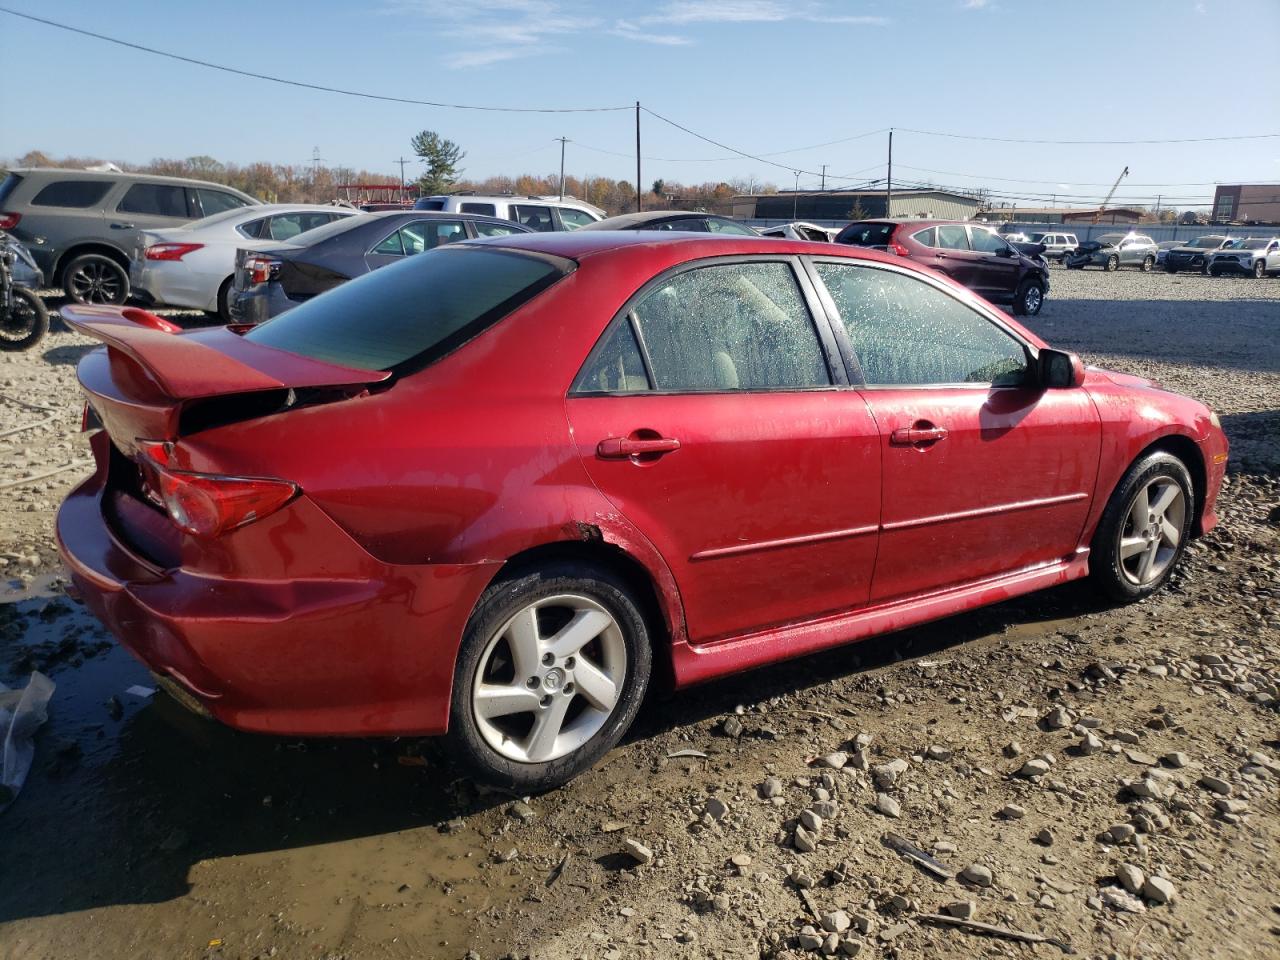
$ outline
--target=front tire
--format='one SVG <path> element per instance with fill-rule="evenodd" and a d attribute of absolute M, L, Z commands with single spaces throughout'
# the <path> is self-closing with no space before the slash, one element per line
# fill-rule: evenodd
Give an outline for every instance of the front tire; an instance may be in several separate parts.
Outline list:
<path fill-rule="evenodd" d="M 503 578 L 486 589 L 468 623 L 456 663 L 448 738 L 453 754 L 479 780 L 519 792 L 538 792 L 558 787 L 591 766 L 620 740 L 636 716 L 648 684 L 653 659 L 647 622 L 630 588 L 610 571 L 565 560 Z"/>
<path fill-rule="evenodd" d="M 1141 272 L 1148 273 L 1153 270 L 1155 263 L 1155 258 L 1151 256 L 1146 256 L 1141 263 Z"/>
<path fill-rule="evenodd" d="M 39 296 L 34 292 L 22 287 L 13 287 L 11 291 L 12 303 L 8 315 L 0 319 L 0 351 L 14 352 L 28 349 L 40 341 L 49 329 L 49 318 L 47 309 Z"/>
<path fill-rule="evenodd" d="M 1193 486 L 1187 467 L 1179 458 L 1158 450 L 1142 458 L 1131 466 L 1108 502 L 1092 542 L 1090 558 L 1090 576 L 1098 588 L 1113 600 L 1124 602 L 1139 600 L 1155 592 L 1166 582 L 1183 554 L 1191 532 L 1195 501 Z"/>
<path fill-rule="evenodd" d="M 1027 279 L 1020 284 L 1015 294 L 1012 305 L 1012 312 L 1018 316 L 1037 316 L 1043 306 L 1044 294 L 1042 285 L 1035 280 Z"/>
<path fill-rule="evenodd" d="M 1253 276 L 1257 279 L 1264 279 L 1266 276 L 1266 266 L 1265 261 L 1259 260 L 1255 262 L 1253 270 Z"/>
<path fill-rule="evenodd" d="M 1118 255 L 1113 254 L 1106 260 L 1105 269 L 1108 272 L 1113 272 L 1119 269 L 1119 260 Z"/>
<path fill-rule="evenodd" d="M 110 257 L 100 254 L 84 254 L 72 260 L 63 270 L 62 284 L 65 294 L 77 303 L 88 304 L 122 305 L 127 301 L 130 291 L 129 275 L 122 266 Z"/>

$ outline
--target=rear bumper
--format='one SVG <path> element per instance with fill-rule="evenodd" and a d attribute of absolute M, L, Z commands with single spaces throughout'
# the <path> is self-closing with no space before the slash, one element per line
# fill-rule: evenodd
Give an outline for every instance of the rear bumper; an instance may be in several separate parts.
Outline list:
<path fill-rule="evenodd" d="M 202 288 L 208 282 L 192 272 L 188 266 L 180 262 L 161 261 L 157 262 L 134 259 L 130 269 L 130 283 L 135 295 L 141 294 L 150 304 L 204 310 L 216 309 L 216 288 L 212 293 Z"/>
<path fill-rule="evenodd" d="M 278 281 L 257 285 L 247 290 L 242 290 L 232 287 L 228 297 L 228 308 L 234 322 L 239 323 L 260 324 L 298 305 L 297 301 L 289 300 Z"/>
<path fill-rule="evenodd" d="M 317 547 L 332 567 L 333 543 L 345 539 L 351 551 L 348 576 L 337 568 L 322 577 L 243 579 L 182 569 L 160 570 L 130 550 L 112 530 L 102 511 L 103 480 L 100 472 L 75 489 L 62 504 L 56 521 L 60 554 L 83 601 L 131 653 L 154 672 L 175 682 L 220 722 L 248 731 L 293 735 L 434 735 L 447 730 L 453 672 L 462 633 L 475 601 L 497 569 L 497 564 L 437 565 L 384 565 L 374 560 L 311 504 L 288 521 L 330 527 L 313 531 Z"/>

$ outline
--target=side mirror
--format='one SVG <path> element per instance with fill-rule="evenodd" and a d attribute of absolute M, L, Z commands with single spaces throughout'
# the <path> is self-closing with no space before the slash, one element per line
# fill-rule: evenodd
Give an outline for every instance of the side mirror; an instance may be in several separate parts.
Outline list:
<path fill-rule="evenodd" d="M 1001 248 L 997 251 L 997 256 L 1004 257 L 1006 258 L 1015 256 L 1017 252 L 1013 247 L 1006 245 L 1005 247 Z"/>
<path fill-rule="evenodd" d="M 1044 388 L 1069 388 L 1083 385 L 1085 375 L 1084 366 L 1078 355 L 1050 348 L 1045 348 L 1039 351 L 1037 362 L 1037 383 Z"/>

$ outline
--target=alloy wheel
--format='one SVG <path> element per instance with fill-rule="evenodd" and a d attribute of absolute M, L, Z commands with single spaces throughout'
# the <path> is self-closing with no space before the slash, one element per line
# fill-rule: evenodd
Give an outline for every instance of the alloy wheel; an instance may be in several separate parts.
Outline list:
<path fill-rule="evenodd" d="M 1024 296 L 1023 306 L 1026 314 L 1031 315 L 1036 315 L 1042 304 L 1043 292 L 1039 285 L 1035 284 L 1030 284 Z"/>
<path fill-rule="evenodd" d="M 618 704 L 626 677 L 627 653 L 622 630 L 612 614 L 597 601 L 579 594 L 564 594 L 538 600 L 522 608 L 493 634 L 481 655 L 472 687 L 472 712 L 478 730 L 489 747 L 510 760 L 523 763 L 543 763 L 563 757 L 586 745 L 606 724 Z"/>
<path fill-rule="evenodd" d="M 1186 499 L 1179 484 L 1169 477 L 1158 476 L 1139 489 L 1130 506 L 1120 532 L 1117 552 L 1121 569 L 1126 579 L 1140 587 L 1160 579 L 1177 556 L 1182 539 L 1186 507 Z"/>
<path fill-rule="evenodd" d="M 71 293 L 74 299 L 82 303 L 92 303 L 115 304 L 122 299 L 123 286 L 120 280 L 118 269 L 100 261 L 89 261 L 81 265 L 72 272 L 68 279 Z"/>

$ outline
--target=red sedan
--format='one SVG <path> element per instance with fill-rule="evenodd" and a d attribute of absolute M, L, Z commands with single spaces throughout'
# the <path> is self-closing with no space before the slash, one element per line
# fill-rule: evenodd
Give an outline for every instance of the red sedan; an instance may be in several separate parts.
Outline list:
<path fill-rule="evenodd" d="M 614 746 L 636 714 L 656 660 L 669 666 L 678 687 L 906 626 L 1088 575 L 1114 599 L 1140 599 L 1167 580 L 1190 538 L 1212 528 L 1228 445 L 1210 409 L 1135 377 L 1083 368 L 962 287 L 906 260 L 859 249 L 745 237 L 584 232 L 497 238 L 439 249 L 350 282 L 259 327 L 177 332 L 144 310 L 66 307 L 67 323 L 106 343 L 79 365 L 98 470 L 61 505 L 57 539 L 76 586 L 97 616 L 184 701 L 237 728 L 289 735 L 445 735 L 478 776 L 528 790 L 563 782 Z"/>

